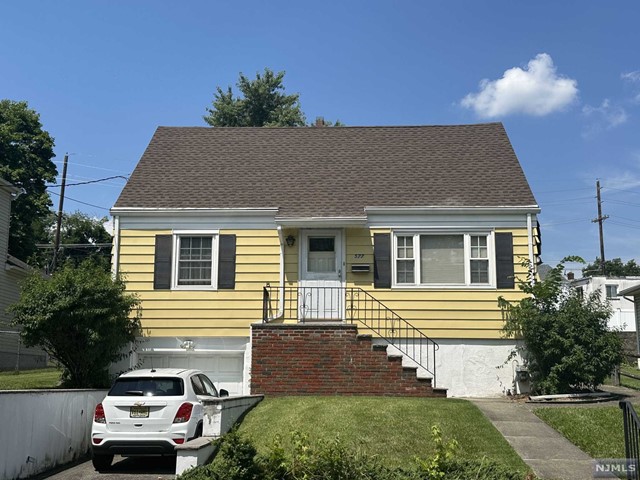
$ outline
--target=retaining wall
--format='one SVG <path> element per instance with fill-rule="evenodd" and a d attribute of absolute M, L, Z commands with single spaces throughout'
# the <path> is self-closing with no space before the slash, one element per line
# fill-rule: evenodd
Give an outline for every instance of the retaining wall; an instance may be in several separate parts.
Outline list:
<path fill-rule="evenodd" d="M 27 391 L 0 391 L 0 470 L 0 478 L 5 479 L 25 478 L 74 460 L 86 454 L 90 447 L 90 434 L 95 406 L 105 397 L 107 390 L 29 390 Z"/>

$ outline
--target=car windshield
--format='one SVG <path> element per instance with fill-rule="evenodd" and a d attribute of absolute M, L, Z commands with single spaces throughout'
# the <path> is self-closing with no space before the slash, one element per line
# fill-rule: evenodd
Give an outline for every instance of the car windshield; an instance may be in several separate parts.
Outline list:
<path fill-rule="evenodd" d="M 115 383 L 107 395 L 112 396 L 182 396 L 184 393 L 184 385 L 182 379 L 173 377 L 168 378 L 162 377 L 125 377 L 117 379 Z"/>

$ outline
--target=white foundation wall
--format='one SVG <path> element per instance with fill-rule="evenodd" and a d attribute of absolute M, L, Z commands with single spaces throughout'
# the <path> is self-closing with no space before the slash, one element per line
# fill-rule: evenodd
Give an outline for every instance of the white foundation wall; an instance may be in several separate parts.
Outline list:
<path fill-rule="evenodd" d="M 517 346 L 514 340 L 435 339 L 440 348 L 435 352 L 436 380 L 436 386 L 440 388 L 448 388 L 447 397 L 494 397 L 506 395 L 508 391 L 515 393 L 514 381 L 516 368 L 522 364 L 522 360 L 518 355 L 507 362 L 511 353 Z M 423 348 L 422 363 L 433 368 L 433 350 L 429 348 Z M 419 368 L 417 374 L 421 377 L 433 377 L 426 370 Z M 417 365 L 405 356 L 402 365 L 411 366 Z M 401 353 L 391 345 L 387 349 L 388 354 L 394 354 Z M 374 343 L 385 345 L 385 341 L 374 338 Z"/>

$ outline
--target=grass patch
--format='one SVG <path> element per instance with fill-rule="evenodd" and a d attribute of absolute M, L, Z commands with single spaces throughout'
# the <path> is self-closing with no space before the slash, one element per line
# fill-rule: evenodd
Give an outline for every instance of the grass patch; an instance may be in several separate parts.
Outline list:
<path fill-rule="evenodd" d="M 622 411 L 620 407 L 575 407 L 541 408 L 533 411 L 536 415 L 589 455 L 595 458 L 625 458 L 625 453 Z"/>
<path fill-rule="evenodd" d="M 17 373 L 13 371 L 0 372 L 0 390 L 42 389 L 49 388 L 56 388 L 60 380 L 61 371 L 54 367 L 49 368 L 32 370 L 24 370 Z"/>
<path fill-rule="evenodd" d="M 640 380 L 635 379 L 627 377 L 620 375 L 620 383 L 621 385 L 631 389 L 640 390 Z M 620 368 L 621 373 L 625 373 L 637 376 L 640 376 L 640 371 L 635 367 L 631 365 L 622 365 Z"/>
<path fill-rule="evenodd" d="M 308 434 L 310 439 L 333 440 L 337 435 L 347 445 L 352 445 L 365 453 L 379 456 L 384 463 L 390 466 L 408 465 L 416 456 L 424 457 L 433 453 L 431 426 L 437 424 L 441 427 L 444 439 L 456 438 L 461 446 L 458 452 L 459 458 L 480 458 L 485 457 L 524 472 L 530 471 L 528 467 L 500 434 L 475 406 L 468 401 L 452 399 L 427 399 L 368 397 L 284 397 L 266 399 L 247 415 L 240 427 L 240 433 L 250 438 L 260 453 L 266 453 L 278 434 L 287 446 L 291 432 L 298 431 Z"/>
<path fill-rule="evenodd" d="M 640 390 L 640 380 L 635 379 L 627 377 L 620 375 L 620 385 L 628 388 L 636 390 Z M 636 366 L 627 364 L 622 364 L 620 368 L 621 373 L 625 373 L 637 376 L 640 376 L 640 370 Z M 611 377 L 604 380 L 604 385 L 613 385 L 613 381 Z"/>

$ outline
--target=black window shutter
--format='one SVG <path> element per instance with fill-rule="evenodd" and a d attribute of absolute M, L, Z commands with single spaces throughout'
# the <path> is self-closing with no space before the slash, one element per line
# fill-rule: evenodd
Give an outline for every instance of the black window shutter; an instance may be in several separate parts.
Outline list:
<path fill-rule="evenodd" d="M 496 268 L 497 289 L 512 289 L 515 287 L 513 245 L 513 238 L 512 233 L 508 232 L 506 233 L 495 233 L 495 240 Z"/>
<path fill-rule="evenodd" d="M 220 235 L 219 240 L 219 253 L 218 276 L 218 289 L 235 289 L 236 255 L 236 235 Z"/>
<path fill-rule="evenodd" d="M 154 276 L 154 289 L 171 289 L 171 267 L 172 245 L 172 235 L 156 235 L 155 240 Z"/>
<path fill-rule="evenodd" d="M 391 288 L 391 234 L 374 233 L 374 288 Z"/>

